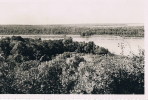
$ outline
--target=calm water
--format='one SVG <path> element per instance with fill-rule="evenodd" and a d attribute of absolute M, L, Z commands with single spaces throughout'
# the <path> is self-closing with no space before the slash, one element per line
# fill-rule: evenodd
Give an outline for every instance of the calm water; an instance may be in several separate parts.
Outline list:
<path fill-rule="evenodd" d="M 96 45 L 101 46 L 106 48 L 111 52 L 116 54 L 131 55 L 133 54 L 138 55 L 140 49 L 144 49 L 144 38 L 137 38 L 139 37 L 135 38 L 136 37 L 132 38 L 124 38 L 117 36 L 99 36 L 95 35 L 97 36 L 93 36 L 89 38 L 80 38 L 82 37 L 73 38 L 74 41 L 84 41 L 86 42 L 93 41 Z"/>
<path fill-rule="evenodd" d="M 111 52 L 116 54 L 131 55 L 133 54 L 138 55 L 140 49 L 144 49 L 144 38 L 138 37 L 128 37 L 124 38 L 119 36 L 115 36 L 101 35 L 94 35 L 90 37 L 82 37 L 79 35 L 67 35 L 65 36 L 72 37 L 74 41 L 83 42 L 83 41 L 87 42 L 92 41 L 97 45 L 108 49 Z M 25 38 L 26 38 L 30 37 L 28 38 L 41 38 L 43 40 L 47 40 L 52 39 L 50 40 L 61 39 L 65 38 L 61 35 L 37 35 L 39 36 L 33 35 L 20 35 Z M 9 36 L 11 36 L 10 34 Z M 2 37 L 1 35 L 0 37 Z M 3 37 L 5 37 L 4 35 Z"/>

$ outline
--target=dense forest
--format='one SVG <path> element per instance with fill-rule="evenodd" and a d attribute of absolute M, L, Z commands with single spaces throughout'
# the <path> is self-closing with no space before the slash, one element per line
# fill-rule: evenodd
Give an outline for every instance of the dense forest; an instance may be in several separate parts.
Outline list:
<path fill-rule="evenodd" d="M 75 35 L 87 36 L 94 35 L 111 35 L 126 36 L 143 37 L 144 35 L 144 26 L 137 26 L 119 25 L 110 26 L 90 25 L 0 25 L 0 35 L 39 35 L 37 34 L 43 35 L 41 34 L 46 35 L 44 34 L 49 35 L 66 35 L 70 34 Z"/>
<path fill-rule="evenodd" d="M 108 50 L 102 47 L 96 45 L 92 42 L 84 43 L 86 42 L 74 42 L 72 38 L 67 38 L 59 40 L 46 40 L 42 41 L 41 39 L 37 39 L 23 38 L 20 36 L 13 36 L 11 37 L 7 37 L 0 40 L 0 93 L 3 94 L 144 94 L 144 52 L 140 52 L 138 56 L 128 57 L 127 56 L 111 54 Z"/>

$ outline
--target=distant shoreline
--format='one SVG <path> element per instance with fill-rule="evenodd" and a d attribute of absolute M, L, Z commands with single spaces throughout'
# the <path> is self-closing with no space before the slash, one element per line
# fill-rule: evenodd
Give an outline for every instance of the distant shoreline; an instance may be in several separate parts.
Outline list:
<path fill-rule="evenodd" d="M 33 38 L 31 37 L 38 38 L 49 38 L 47 37 L 52 38 L 59 38 L 72 37 L 77 37 L 88 38 L 97 36 L 102 37 L 100 36 L 106 37 L 104 36 L 109 37 L 121 37 L 125 39 L 128 38 L 144 38 L 144 36 L 125 36 L 111 35 L 105 35 L 107 34 L 99 35 L 95 35 L 87 36 L 83 36 L 72 34 L 67 35 L 65 34 L 66 35 L 61 35 L 55 34 L 57 35 L 49 34 L 50 35 L 46 34 L 39 34 L 35 35 L 33 34 L 27 35 L 21 34 L 19 35 L 0 35 L 0 40 L 2 36 L 3 37 L 6 37 L 19 36 L 26 38 Z"/>
<path fill-rule="evenodd" d="M 70 25 L 66 24 L 68 25 L 0 25 L 0 35 L 79 35 L 84 36 L 101 35 L 108 35 L 128 37 L 144 37 L 144 26 L 138 26 L 135 24 L 116 24 L 109 24 L 111 25 L 103 24 L 85 24 L 87 25 L 83 24 L 75 25 Z"/>

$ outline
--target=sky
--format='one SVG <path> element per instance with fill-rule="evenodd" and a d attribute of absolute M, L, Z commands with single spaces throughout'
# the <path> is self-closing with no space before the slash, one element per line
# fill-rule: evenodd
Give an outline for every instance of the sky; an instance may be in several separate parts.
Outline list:
<path fill-rule="evenodd" d="M 0 0 L 0 24 L 34 24 L 63 24 L 77 24 L 106 23 L 144 23 L 144 0 Z"/>

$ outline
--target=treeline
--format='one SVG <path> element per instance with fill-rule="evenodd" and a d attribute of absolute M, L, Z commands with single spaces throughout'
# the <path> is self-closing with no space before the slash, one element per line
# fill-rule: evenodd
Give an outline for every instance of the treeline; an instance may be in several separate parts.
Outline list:
<path fill-rule="evenodd" d="M 11 60 L 13 60 L 18 63 L 26 61 L 33 60 L 47 61 L 53 59 L 51 58 L 57 55 L 57 54 L 61 54 L 65 52 L 70 52 L 83 53 L 100 54 L 108 54 L 109 52 L 108 50 L 102 47 L 97 46 L 92 42 L 84 43 L 86 42 L 74 42 L 71 37 L 68 37 L 64 39 L 58 40 L 45 40 L 43 41 L 40 39 L 22 38 L 21 36 L 14 36 L 10 37 L 4 38 L 0 40 L 0 53 L 5 59 L 13 61 Z"/>
<path fill-rule="evenodd" d="M 144 36 L 144 26 L 112 26 L 95 26 L 91 25 L 87 26 L 79 25 L 0 25 L 0 35 L 32 35 L 44 34 L 51 35 L 49 34 L 56 35 L 66 35 L 70 34 L 77 35 L 85 36 L 96 35 L 110 35 L 127 36 Z"/>

